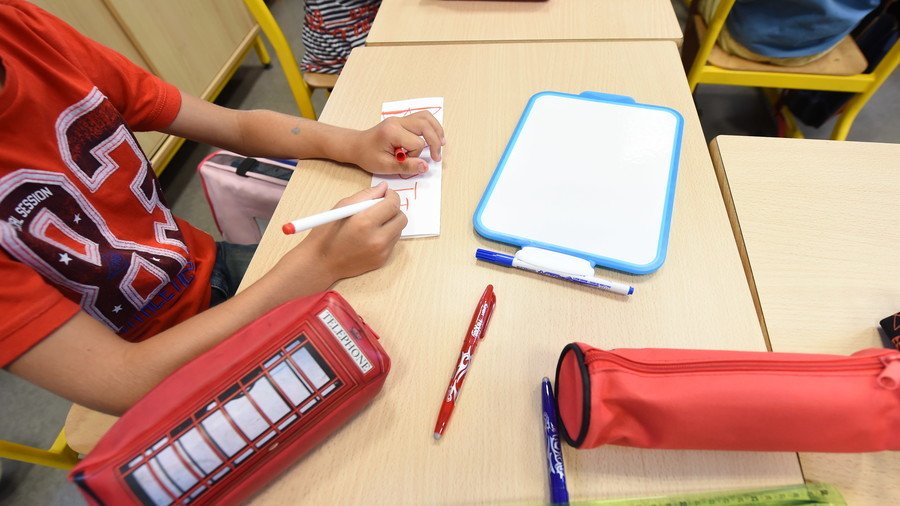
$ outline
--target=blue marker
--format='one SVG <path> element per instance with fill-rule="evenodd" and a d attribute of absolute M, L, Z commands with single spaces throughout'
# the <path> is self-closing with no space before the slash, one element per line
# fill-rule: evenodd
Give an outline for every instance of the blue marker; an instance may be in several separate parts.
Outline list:
<path fill-rule="evenodd" d="M 477 259 L 508 267 L 516 268 L 602 290 L 608 291 L 622 295 L 631 295 L 635 292 L 632 286 L 622 283 L 597 278 L 593 276 L 593 266 L 586 260 L 563 254 L 531 247 L 524 247 L 513 256 L 478 248 L 475 255 Z"/>
<path fill-rule="evenodd" d="M 547 451 L 547 463 L 550 482 L 551 502 L 555 504 L 567 504 L 569 500 L 568 496 L 563 458 L 556 423 L 556 412 L 549 379 L 545 377 L 542 382 L 542 397 L 543 419 Z"/>

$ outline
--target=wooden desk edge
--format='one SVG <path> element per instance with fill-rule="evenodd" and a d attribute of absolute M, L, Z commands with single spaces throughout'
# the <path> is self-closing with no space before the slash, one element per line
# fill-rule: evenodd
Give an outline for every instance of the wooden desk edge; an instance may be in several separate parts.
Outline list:
<path fill-rule="evenodd" d="M 763 334 L 767 350 L 772 352 L 772 348 L 758 291 L 752 272 L 752 268 L 741 228 L 739 219 L 724 165 L 723 158 L 719 145 L 719 139 L 727 136 L 718 136 L 710 142 L 709 149 L 718 182 L 739 253 L 751 294 L 761 330 Z"/>
<path fill-rule="evenodd" d="M 614 42 L 674 42 L 679 49 L 682 45 L 684 37 L 682 32 L 681 36 L 673 37 L 616 38 L 564 38 L 530 39 L 488 40 L 457 40 L 453 39 L 441 40 L 427 40 L 423 41 L 415 40 L 391 41 L 367 40 L 365 45 L 369 47 L 421 46 L 444 45 L 492 44 L 547 43 L 570 43 L 601 42 L 605 43 Z"/>

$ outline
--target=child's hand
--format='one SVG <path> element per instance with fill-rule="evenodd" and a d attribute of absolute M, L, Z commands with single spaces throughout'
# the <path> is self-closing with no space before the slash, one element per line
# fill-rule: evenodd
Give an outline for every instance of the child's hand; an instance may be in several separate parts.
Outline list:
<path fill-rule="evenodd" d="M 359 141 L 354 154 L 354 163 L 372 174 L 403 174 L 412 175 L 425 172 L 428 166 L 426 161 L 418 157 L 427 145 L 430 149 L 430 157 L 436 161 L 441 161 L 441 148 L 445 143 L 443 128 L 431 113 L 423 111 L 402 118 L 394 117 L 386 119 L 371 129 L 360 132 Z M 405 148 L 408 156 L 404 162 L 398 162 L 395 156 L 396 147 Z"/>
<path fill-rule="evenodd" d="M 324 269 L 335 280 L 356 276 L 378 268 L 386 263 L 407 222 L 406 216 L 400 211 L 398 193 L 388 189 L 386 183 L 382 183 L 377 186 L 363 190 L 338 202 L 335 207 L 340 207 L 370 199 L 385 197 L 383 201 L 362 212 L 348 218 L 314 228 L 297 248 L 310 248 L 317 263 L 316 268 Z"/>

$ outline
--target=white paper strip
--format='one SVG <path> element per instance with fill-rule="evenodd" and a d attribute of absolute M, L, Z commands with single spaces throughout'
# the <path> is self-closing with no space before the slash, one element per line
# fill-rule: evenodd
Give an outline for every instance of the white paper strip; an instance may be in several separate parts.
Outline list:
<path fill-rule="evenodd" d="M 431 160 L 430 151 L 427 146 L 419 156 L 429 163 L 428 171 L 421 175 L 412 176 L 386 175 L 373 175 L 372 187 L 383 181 L 387 182 L 389 187 L 400 195 L 401 209 L 407 216 L 408 222 L 402 233 L 402 237 L 419 237 L 439 235 L 440 229 L 442 162 Z M 422 111 L 431 112 L 439 122 L 443 125 L 443 97 L 433 97 L 382 103 L 381 119 L 407 116 Z"/>

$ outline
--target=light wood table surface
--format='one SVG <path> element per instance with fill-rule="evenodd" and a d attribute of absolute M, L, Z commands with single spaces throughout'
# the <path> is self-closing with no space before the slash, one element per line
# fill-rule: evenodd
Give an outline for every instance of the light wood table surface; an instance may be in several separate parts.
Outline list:
<path fill-rule="evenodd" d="M 882 346 L 878 328 L 879 320 L 900 310 L 900 228 L 896 225 L 900 212 L 900 145 L 838 141 L 721 136 L 712 142 L 710 147 L 748 273 L 752 272 L 758 306 L 773 351 L 849 354 L 865 348 Z M 850 505 L 875 505 L 900 504 L 900 487 L 890 478 L 900 475 L 900 452 L 884 452 L 863 454 L 800 454 L 805 479 L 835 484 Z"/>
<path fill-rule="evenodd" d="M 556 41 L 639 40 L 669 40 L 678 42 L 682 41 L 682 32 L 670 0 L 558 0 L 536 1 L 408 0 L 383 0 L 366 41 L 366 45 L 382 45 Z"/>
<path fill-rule="evenodd" d="M 358 417 L 298 463 L 257 498 L 257 504 L 451 504 L 547 501 L 548 491 L 540 408 L 540 379 L 554 374 L 558 355 L 565 344 L 578 339 L 602 347 L 665 347 L 764 350 L 765 346 L 718 186 L 674 42 L 614 42 L 604 43 L 507 44 L 406 47 L 367 47 L 354 50 L 320 120 L 357 129 L 376 124 L 382 102 L 430 96 L 445 96 L 445 145 L 440 237 L 402 240 L 386 267 L 335 285 L 376 332 L 394 362 L 383 391 Z M 668 259 L 659 272 L 642 277 L 603 272 L 604 276 L 636 285 L 636 295 L 628 299 L 515 270 L 475 262 L 474 253 L 479 246 L 511 253 L 514 248 L 480 238 L 473 230 L 471 215 L 530 95 L 543 89 L 577 93 L 586 90 L 631 95 L 639 101 L 673 107 L 685 116 L 685 132 Z M 590 451 L 564 450 L 572 499 L 624 497 L 701 490 L 747 488 L 801 483 L 796 454 L 641 450 L 611 446 Z M 337 200 L 370 185 L 370 175 L 326 161 L 305 161 L 290 182 L 272 221 L 277 224 L 332 207 Z M 489 282 L 494 285 L 498 301 L 486 340 L 479 347 L 457 409 L 441 442 L 431 438 L 436 415 L 478 297 Z M 249 269 L 245 284 L 257 279 L 302 238 L 284 236 L 276 226 L 269 228 Z M 432 62 L 416 72 L 408 72 L 410 61 Z"/>

